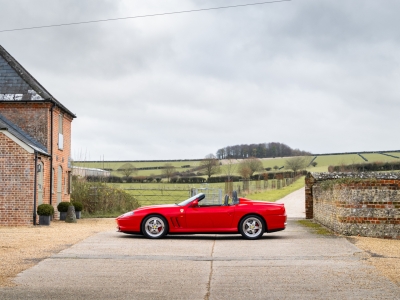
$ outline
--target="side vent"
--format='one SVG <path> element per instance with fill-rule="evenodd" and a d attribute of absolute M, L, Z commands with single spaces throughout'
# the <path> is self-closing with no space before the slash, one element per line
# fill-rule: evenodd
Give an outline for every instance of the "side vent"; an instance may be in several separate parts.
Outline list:
<path fill-rule="evenodd" d="M 177 228 L 178 227 L 176 223 L 175 218 L 170 218 L 171 222 L 173 226 L 173 227 Z"/>
<path fill-rule="evenodd" d="M 173 218 L 170 218 L 171 222 L 173 226 L 173 227 L 178 228 L 180 228 L 181 227 L 179 221 L 179 219 L 175 217 L 171 217 Z"/>

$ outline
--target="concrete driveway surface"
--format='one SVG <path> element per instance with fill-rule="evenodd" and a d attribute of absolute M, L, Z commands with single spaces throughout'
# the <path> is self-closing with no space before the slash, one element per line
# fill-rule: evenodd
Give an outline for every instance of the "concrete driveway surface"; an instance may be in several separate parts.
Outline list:
<path fill-rule="evenodd" d="M 324 236 L 313 234 L 299 224 L 295 218 L 291 218 L 285 231 L 264 235 L 262 239 L 254 241 L 243 240 L 240 235 L 198 235 L 172 236 L 159 240 L 149 240 L 140 236 L 123 234 L 111 231 L 99 233 L 41 262 L 37 265 L 19 274 L 15 281 L 18 285 L 14 287 L 0 289 L 0 299 L 247 299 L 400 299 L 400 288 L 377 272 L 375 268 L 363 262 L 363 252 L 343 238 L 332 236 Z M 299 195 L 298 201 L 304 201 L 304 196 Z"/>

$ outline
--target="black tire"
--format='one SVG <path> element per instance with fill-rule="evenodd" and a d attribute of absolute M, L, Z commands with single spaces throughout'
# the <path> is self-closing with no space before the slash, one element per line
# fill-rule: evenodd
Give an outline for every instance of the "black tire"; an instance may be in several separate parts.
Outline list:
<path fill-rule="evenodd" d="M 250 215 L 246 216 L 240 221 L 239 226 L 239 231 L 242 236 L 246 239 L 257 239 L 261 237 L 264 234 L 266 227 L 264 220 L 260 217 L 256 215 Z"/>
<path fill-rule="evenodd" d="M 155 239 L 164 237 L 168 232 L 168 223 L 165 218 L 159 215 L 150 215 L 145 218 L 142 223 L 141 227 L 143 235 L 148 238 Z"/>

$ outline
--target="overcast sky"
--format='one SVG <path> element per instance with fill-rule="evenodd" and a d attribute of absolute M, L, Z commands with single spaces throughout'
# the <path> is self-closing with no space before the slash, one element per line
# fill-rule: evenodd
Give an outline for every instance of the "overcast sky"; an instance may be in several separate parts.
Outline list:
<path fill-rule="evenodd" d="M 104 156 L 105 160 L 144 160 L 201 158 L 225 146 L 248 143 L 283 142 L 291 147 L 318 153 L 399 149 L 400 109 L 400 17 L 400 0 L 294 0 L 289 2 L 92 24 L 0 33 L 0 44 L 12 55 L 58 100 L 78 116 L 73 122 L 72 153 L 74 159 L 98 160 Z M 72 22 L 160 13 L 257 2 L 249 0 L 37 0 L 0 0 L 0 30 Z"/>

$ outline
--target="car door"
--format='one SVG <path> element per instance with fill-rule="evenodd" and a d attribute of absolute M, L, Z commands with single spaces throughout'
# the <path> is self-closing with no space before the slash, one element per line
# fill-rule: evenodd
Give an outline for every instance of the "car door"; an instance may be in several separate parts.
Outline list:
<path fill-rule="evenodd" d="M 235 206 L 230 205 L 226 206 L 219 206 L 209 207 L 212 208 L 208 213 L 212 221 L 213 227 L 216 228 L 222 229 L 231 228 L 232 226 L 233 215 L 235 210 Z"/>
<path fill-rule="evenodd" d="M 213 228 L 222 229 L 231 228 L 232 224 L 233 216 L 235 210 L 235 206 L 224 206 L 200 206 L 188 207 L 186 210 L 186 220 L 187 228 Z"/>
<path fill-rule="evenodd" d="M 211 217 L 211 207 L 201 206 L 197 206 L 193 207 L 190 207 L 186 208 L 186 225 L 188 229 L 192 228 L 197 229 L 201 228 L 208 229 L 213 228 L 213 223 Z"/>

